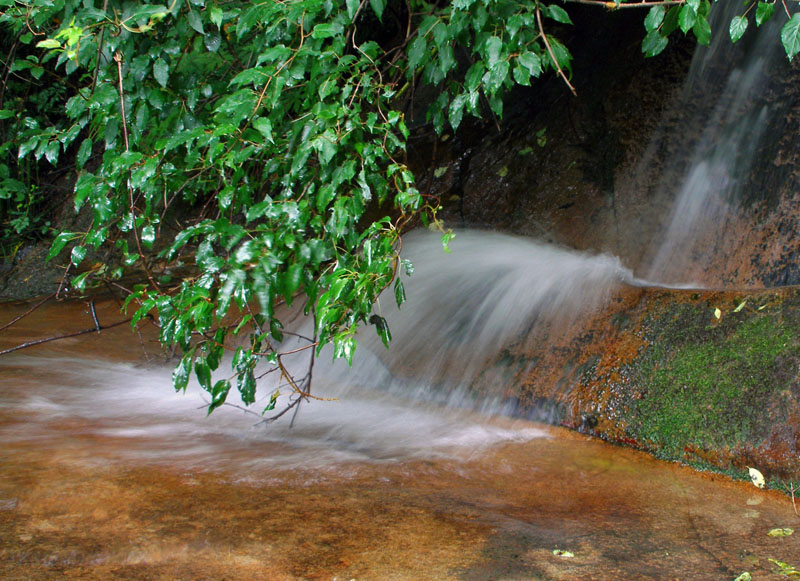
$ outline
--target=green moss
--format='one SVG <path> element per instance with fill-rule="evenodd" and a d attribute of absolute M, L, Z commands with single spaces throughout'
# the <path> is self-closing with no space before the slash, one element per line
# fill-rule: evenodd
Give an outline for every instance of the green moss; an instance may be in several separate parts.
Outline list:
<path fill-rule="evenodd" d="M 673 311 L 649 323 L 648 339 L 652 345 L 634 367 L 640 389 L 640 397 L 629 405 L 629 427 L 638 440 L 649 442 L 667 456 L 680 457 L 684 448 L 719 449 L 745 443 L 756 445 L 767 436 L 772 422 L 782 421 L 780 399 L 793 396 L 787 388 L 795 378 L 800 352 L 799 334 L 793 317 L 789 323 L 779 310 L 772 312 L 728 313 L 714 326 L 705 305 L 676 305 Z"/>

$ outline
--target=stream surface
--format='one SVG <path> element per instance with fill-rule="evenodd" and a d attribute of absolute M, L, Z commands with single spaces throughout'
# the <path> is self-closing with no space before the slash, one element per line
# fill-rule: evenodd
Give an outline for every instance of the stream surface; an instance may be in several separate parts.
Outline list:
<path fill-rule="evenodd" d="M 0 357 L 0 578 L 13 579 L 732 579 L 746 569 L 757 579 L 775 578 L 770 558 L 800 565 L 797 537 L 773 538 L 766 533 L 776 527 L 800 527 L 789 498 L 717 475 L 703 474 L 558 428 L 442 408 L 368 391 L 345 391 L 338 401 L 311 403 L 291 430 L 286 422 L 254 427 L 254 418 L 228 407 L 207 418 L 199 394 L 174 395 L 170 382 L 170 366 L 161 360 L 144 361 L 143 348 L 157 352 L 150 336 L 137 337 L 125 326 L 50 343 Z M 92 327 L 85 303 L 47 305 L 0 334 L 0 349 L 30 338 Z M 97 306 L 102 324 L 121 319 L 114 303 Z M 1 305 L 0 324 L 25 311 L 23 305 Z M 554 550 L 570 551 L 572 557 L 555 555 Z"/>

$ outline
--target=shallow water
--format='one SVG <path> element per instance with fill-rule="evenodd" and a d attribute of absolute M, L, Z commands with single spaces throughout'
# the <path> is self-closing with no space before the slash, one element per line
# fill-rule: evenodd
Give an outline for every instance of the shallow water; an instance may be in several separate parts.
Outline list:
<path fill-rule="evenodd" d="M 441 408 L 371 391 L 342 390 L 337 402 L 314 402 L 303 409 L 293 429 L 285 423 L 254 427 L 254 418 L 229 408 L 206 418 L 198 394 L 176 395 L 171 391 L 168 368 L 158 358 L 145 362 L 142 346 L 155 353 L 147 335 L 140 339 L 125 326 L 28 349 L 0 358 L 0 578 L 165 579 L 729 579 L 748 569 L 757 578 L 771 578 L 770 557 L 800 566 L 798 537 L 769 538 L 770 528 L 800 525 L 788 498 L 719 476 L 705 475 L 556 428 Z M 46 306 L 0 335 L 0 349 L 32 336 L 92 326 L 84 304 Z M 99 310 L 102 323 L 116 320 L 115 307 L 107 303 Z M 24 309 L 6 304 L 0 314 L 0 324 Z M 571 551 L 573 558 L 554 555 L 556 549 Z"/>

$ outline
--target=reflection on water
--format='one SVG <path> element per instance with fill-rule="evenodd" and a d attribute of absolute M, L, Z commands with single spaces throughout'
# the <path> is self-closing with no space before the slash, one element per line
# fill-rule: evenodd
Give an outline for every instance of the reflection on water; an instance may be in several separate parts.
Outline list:
<path fill-rule="evenodd" d="M 800 565 L 797 539 L 767 537 L 770 528 L 798 525 L 789 499 L 717 476 L 704 475 L 558 429 L 442 409 L 360 389 L 341 388 L 338 401 L 305 403 L 294 429 L 286 423 L 254 427 L 256 419 L 230 408 L 206 417 L 198 393 L 173 394 L 167 366 L 141 361 L 138 337 L 121 328 L 0 357 L 0 576 L 4 578 L 167 579 L 730 579 L 747 569 L 760 579 L 771 572 L 770 557 Z M 3 347 L 47 329 L 81 328 L 86 316 L 80 303 L 43 308 L 0 339 Z M 0 323 L 22 309 L 7 305 L 0 314 Z M 113 321 L 114 306 L 105 304 L 100 316 Z M 572 552 L 574 557 L 554 556 L 556 548 Z"/>

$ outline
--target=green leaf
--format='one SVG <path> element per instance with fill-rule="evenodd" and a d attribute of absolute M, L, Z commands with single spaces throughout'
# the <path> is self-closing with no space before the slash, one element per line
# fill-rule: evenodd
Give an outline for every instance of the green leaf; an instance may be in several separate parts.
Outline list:
<path fill-rule="evenodd" d="M 662 5 L 651 7 L 644 21 L 644 25 L 647 32 L 651 32 L 659 27 L 663 21 L 666 13 L 666 8 Z"/>
<path fill-rule="evenodd" d="M 419 35 L 411 44 L 409 48 L 408 59 L 409 57 L 408 64 L 410 72 L 415 72 L 424 62 L 424 57 L 427 56 L 427 42 L 425 38 Z"/>
<path fill-rule="evenodd" d="M 548 36 L 551 48 L 556 61 L 561 68 L 567 72 L 571 72 L 571 64 L 572 56 L 571 54 L 564 44 L 554 37 Z"/>
<path fill-rule="evenodd" d="M 155 232 L 155 227 L 151 224 L 149 224 L 142 229 L 141 237 L 141 241 L 148 249 L 152 247 L 156 237 Z"/>
<path fill-rule="evenodd" d="M 546 7 L 545 12 L 546 16 L 560 23 L 569 24 L 573 24 L 568 14 L 564 9 L 557 5 L 553 4 Z"/>
<path fill-rule="evenodd" d="M 221 27 L 223 18 L 223 11 L 217 6 L 212 6 L 209 10 L 209 16 L 210 20 L 218 29 Z"/>
<path fill-rule="evenodd" d="M 384 10 L 386 6 L 386 0 L 370 0 L 370 5 L 375 13 L 379 20 L 382 21 L 382 17 Z"/>
<path fill-rule="evenodd" d="M 345 358 L 350 366 L 352 366 L 352 360 L 356 347 L 356 340 L 351 336 L 346 336 L 342 337 L 338 337 L 334 338 L 334 359 Z"/>
<path fill-rule="evenodd" d="M 404 286 L 402 282 L 398 277 L 395 282 L 395 294 L 396 302 L 399 309 L 406 300 L 406 297 L 404 289 Z"/>
<path fill-rule="evenodd" d="M 274 141 L 272 131 L 272 123 L 268 118 L 260 117 L 253 122 L 253 127 L 257 130 L 263 135 L 267 142 L 274 144 Z"/>
<path fill-rule="evenodd" d="M 156 59 L 153 65 L 153 74 L 155 79 L 162 87 L 166 88 L 169 78 L 169 64 L 162 58 L 160 57 Z"/>
<path fill-rule="evenodd" d="M 346 7 L 348 16 L 352 21 L 354 17 L 360 4 L 360 0 L 346 0 Z"/>
<path fill-rule="evenodd" d="M 499 37 L 493 36 L 486 41 L 485 50 L 486 55 L 485 59 L 487 68 L 491 69 L 495 67 L 501 60 L 503 45 L 502 41 Z"/>
<path fill-rule="evenodd" d="M 512 72 L 515 82 L 521 85 L 526 86 L 530 86 L 530 75 L 528 71 L 518 64 L 513 68 Z"/>
<path fill-rule="evenodd" d="M 652 57 L 661 53 L 666 47 L 668 43 L 667 37 L 662 36 L 656 29 L 646 35 L 642 43 L 642 52 L 648 57 Z"/>
<path fill-rule="evenodd" d="M 243 373 L 239 374 L 237 381 L 237 388 L 240 393 L 243 402 L 248 405 L 255 402 L 256 389 L 257 383 L 252 369 L 248 369 Z"/>
<path fill-rule="evenodd" d="M 212 401 L 208 408 L 208 414 L 212 413 L 212 412 L 224 403 L 231 388 L 230 380 L 224 379 L 216 382 L 211 390 Z"/>
<path fill-rule="evenodd" d="M 173 386 L 176 391 L 185 391 L 187 387 L 190 376 L 194 352 L 193 350 L 184 355 L 172 374 Z"/>
<path fill-rule="evenodd" d="M 377 315 L 372 315 L 370 318 L 370 322 L 374 324 L 376 328 L 376 332 L 381 339 L 385 347 L 389 350 L 389 345 L 391 341 L 391 334 L 386 320 L 384 317 Z"/>
<path fill-rule="evenodd" d="M 205 359 L 200 357 L 194 362 L 195 374 L 201 386 L 207 391 L 211 391 L 211 371 L 209 366 Z"/>
<path fill-rule="evenodd" d="M 681 9 L 679 16 L 679 25 L 684 34 L 688 33 L 689 30 L 692 29 L 696 22 L 697 18 L 697 12 L 691 5 L 687 3 Z"/>
<path fill-rule="evenodd" d="M 93 142 L 90 138 L 87 138 L 82 141 L 80 146 L 76 155 L 76 164 L 78 169 L 83 168 L 85 164 L 88 160 L 91 155 Z"/>
<path fill-rule="evenodd" d="M 759 1 L 757 5 L 756 13 L 755 18 L 756 24 L 760 27 L 764 23 L 770 19 L 774 12 L 775 6 L 775 2 L 763 2 Z"/>
<path fill-rule="evenodd" d="M 528 51 L 521 54 L 518 58 L 518 63 L 527 69 L 531 76 L 538 78 L 541 74 L 542 70 L 541 58 L 536 53 Z"/>
<path fill-rule="evenodd" d="M 455 132 L 462 121 L 463 111 L 466 101 L 466 96 L 462 93 L 455 97 L 450 104 L 448 118 L 451 126 Z"/>
<path fill-rule="evenodd" d="M 197 11 L 191 9 L 188 14 L 187 20 L 191 28 L 200 34 L 204 34 L 203 22 Z"/>
<path fill-rule="evenodd" d="M 704 46 L 709 46 L 711 38 L 711 29 L 706 16 L 698 15 L 692 30 L 696 38 L 698 43 Z"/>
<path fill-rule="evenodd" d="M 736 16 L 731 20 L 729 28 L 729 32 L 731 40 L 734 43 L 741 39 L 746 30 L 748 26 L 748 19 L 744 16 Z"/>
<path fill-rule="evenodd" d="M 342 24 L 339 22 L 320 23 L 315 26 L 312 32 L 312 38 L 317 39 L 322 39 L 336 36 L 342 33 L 344 29 Z"/>
<path fill-rule="evenodd" d="M 46 261 L 49 261 L 59 254 L 68 242 L 77 238 L 80 235 L 70 232 L 61 232 L 56 238 L 53 243 L 47 256 Z"/>
<path fill-rule="evenodd" d="M 61 43 L 54 39 L 48 39 L 38 42 L 35 46 L 38 48 L 44 48 L 48 49 L 61 48 Z"/>
<path fill-rule="evenodd" d="M 71 262 L 74 266 L 78 266 L 82 262 L 86 255 L 87 251 L 85 247 L 81 246 L 76 246 L 72 248 L 71 257 Z"/>
<path fill-rule="evenodd" d="M 277 400 L 280 394 L 279 390 L 276 389 L 271 395 L 270 400 L 268 404 L 262 412 L 262 416 L 265 412 L 274 410 L 276 406 Z"/>
<path fill-rule="evenodd" d="M 682 6 L 680 5 L 676 5 L 669 9 L 661 26 L 661 36 L 667 37 L 679 27 L 679 16 Z"/>
<path fill-rule="evenodd" d="M 788 58 L 791 61 L 796 54 L 800 51 L 800 13 L 795 13 L 787 23 L 783 27 L 781 33 L 781 40 Z"/>
<path fill-rule="evenodd" d="M 795 531 L 791 528 L 786 527 L 784 528 L 779 528 L 771 529 L 767 534 L 768 536 L 773 537 L 784 537 L 791 536 Z"/>

